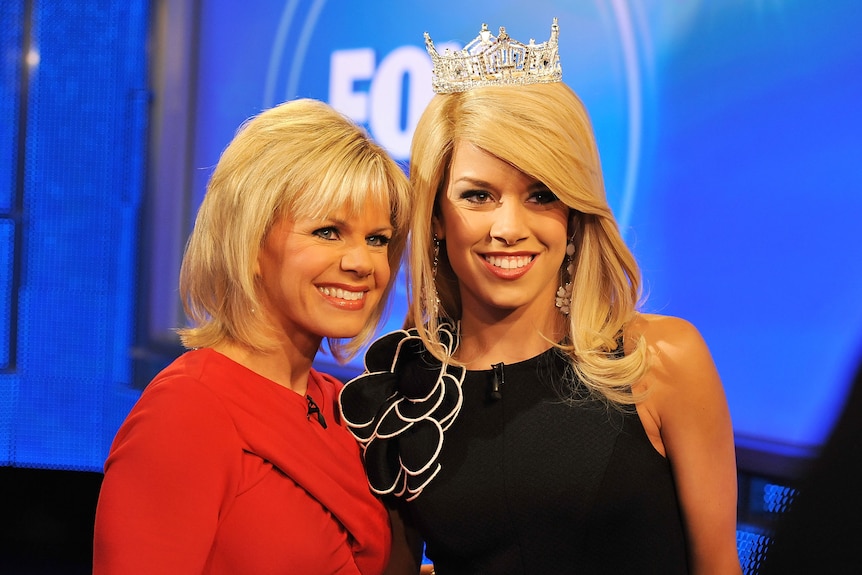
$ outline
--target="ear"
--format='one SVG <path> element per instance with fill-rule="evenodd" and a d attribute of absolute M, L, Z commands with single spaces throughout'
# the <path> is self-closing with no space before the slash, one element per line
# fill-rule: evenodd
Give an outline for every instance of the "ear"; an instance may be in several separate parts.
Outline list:
<path fill-rule="evenodd" d="M 445 237 L 445 228 L 442 223 L 439 217 L 435 215 L 432 218 L 431 227 L 433 235 L 439 240 L 443 240 Z"/>
<path fill-rule="evenodd" d="M 260 258 L 260 249 L 254 262 L 253 275 L 254 278 L 260 278 L 262 275 L 261 271 Z"/>
<path fill-rule="evenodd" d="M 580 219 L 578 216 L 579 213 L 575 210 L 570 208 L 569 213 L 567 229 L 569 239 L 570 238 L 574 238 L 579 230 L 580 224 Z"/>

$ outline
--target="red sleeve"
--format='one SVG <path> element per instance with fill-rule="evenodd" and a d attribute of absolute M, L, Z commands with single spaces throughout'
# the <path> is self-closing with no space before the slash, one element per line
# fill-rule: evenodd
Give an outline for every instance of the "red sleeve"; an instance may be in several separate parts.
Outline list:
<path fill-rule="evenodd" d="M 145 391 L 118 432 L 105 465 L 105 473 L 96 513 L 93 574 L 97 575 L 116 574 L 126 575 L 143 574 L 200 573 L 204 568 L 216 532 L 219 515 L 231 500 L 238 480 L 241 451 L 233 422 L 219 399 L 197 381 L 184 375 L 153 382 Z"/>

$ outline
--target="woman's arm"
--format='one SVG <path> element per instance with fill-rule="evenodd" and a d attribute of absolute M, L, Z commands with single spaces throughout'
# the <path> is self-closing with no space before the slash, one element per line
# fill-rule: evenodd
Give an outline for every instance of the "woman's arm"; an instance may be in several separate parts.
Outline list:
<path fill-rule="evenodd" d="M 96 513 L 93 574 L 98 575 L 125 575 L 159 573 L 200 573 L 204 567 L 214 540 L 220 511 L 231 483 L 237 480 L 231 476 L 232 461 L 241 451 L 230 432 L 232 424 L 220 404 L 195 382 L 175 382 L 181 384 L 147 389 L 118 432 L 107 460 Z"/>
<path fill-rule="evenodd" d="M 672 468 L 688 537 L 690 561 L 693 575 L 737 575 L 741 573 L 736 540 L 737 502 L 737 475 L 732 423 L 722 384 L 707 345 L 695 327 L 684 319 L 662 316 L 642 316 L 643 334 L 652 355 L 652 364 L 644 382 L 651 392 L 644 404 L 657 425 L 661 442 Z"/>
<path fill-rule="evenodd" d="M 417 531 L 405 522 L 401 512 L 396 503 L 391 502 L 388 507 L 392 529 L 392 549 L 389 563 L 383 575 L 415 575 L 419 572 L 423 575 L 432 571 L 427 566 L 421 566 L 423 547 L 423 542 Z"/>

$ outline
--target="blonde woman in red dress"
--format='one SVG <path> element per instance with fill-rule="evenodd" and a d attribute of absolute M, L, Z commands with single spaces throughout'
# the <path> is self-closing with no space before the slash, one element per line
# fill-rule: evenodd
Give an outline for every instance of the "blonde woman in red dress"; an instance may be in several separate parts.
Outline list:
<path fill-rule="evenodd" d="M 342 383 L 311 366 L 325 339 L 336 358 L 349 357 L 374 331 L 386 303 L 405 244 L 410 205 L 406 175 L 362 130 L 323 103 L 302 99 L 277 106 L 248 121 L 225 150 L 211 178 L 183 259 L 179 290 L 192 324 L 178 331 L 188 351 L 157 375 L 145 390 L 117 434 L 107 459 L 95 524 L 94 574 L 99 575 L 277 573 L 379 575 L 388 563 L 391 537 L 387 514 L 366 483 L 356 442 L 343 425 L 335 403 Z"/>

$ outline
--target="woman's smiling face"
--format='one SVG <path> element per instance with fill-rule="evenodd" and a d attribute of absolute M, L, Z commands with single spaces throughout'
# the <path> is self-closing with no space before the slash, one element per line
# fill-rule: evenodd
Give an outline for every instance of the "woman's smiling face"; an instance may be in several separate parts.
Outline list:
<path fill-rule="evenodd" d="M 324 219 L 302 218 L 295 220 L 285 218 L 275 223 L 265 239 L 257 261 L 264 304 L 277 326 L 286 333 L 314 338 L 347 338 L 355 336 L 365 326 L 381 299 L 390 276 L 387 246 L 393 233 L 388 205 L 372 203 L 363 207 L 358 217 L 341 210 Z"/>
<path fill-rule="evenodd" d="M 458 142 L 454 150 L 446 187 L 439 197 L 439 214 L 434 223 L 434 230 L 439 239 L 443 240 L 450 264 L 459 281 L 463 316 L 474 314 L 492 317 L 517 311 L 527 311 L 538 320 L 555 311 L 555 294 L 560 282 L 560 272 L 569 235 L 568 230 L 569 209 L 541 182 L 525 174 L 506 162 L 469 143 Z"/>

